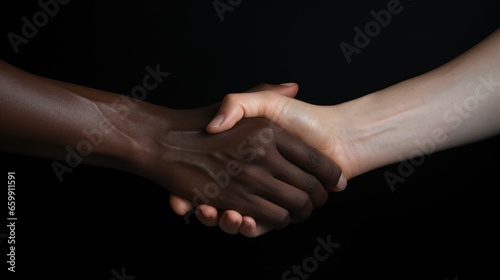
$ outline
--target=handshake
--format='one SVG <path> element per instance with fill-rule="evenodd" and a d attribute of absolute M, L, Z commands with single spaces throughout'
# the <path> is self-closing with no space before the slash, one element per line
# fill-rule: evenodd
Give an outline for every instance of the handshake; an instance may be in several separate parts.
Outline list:
<path fill-rule="evenodd" d="M 346 186 L 346 178 L 336 160 L 346 158 L 345 152 L 337 152 L 334 148 L 330 118 L 321 119 L 317 107 L 292 99 L 297 94 L 298 85 L 290 83 L 279 85 L 261 84 L 245 93 L 227 95 L 221 103 L 191 111 L 191 115 L 201 114 L 197 121 L 198 131 L 190 131 L 192 143 L 179 154 L 179 158 L 190 155 L 191 150 L 204 157 L 195 157 L 209 176 L 193 185 L 194 181 L 189 182 L 194 193 L 188 194 L 191 199 L 172 193 L 170 202 L 175 212 L 189 220 L 194 212 L 201 222 L 209 226 L 219 225 L 221 229 L 228 233 L 240 233 L 248 237 L 260 235 L 274 228 L 284 228 L 290 223 L 296 223 L 307 219 L 315 209 L 327 202 L 328 192 L 343 190 Z M 176 134 L 167 140 L 177 146 L 185 145 L 187 137 Z M 206 116 L 214 119 L 208 123 Z M 193 142 L 199 136 L 198 143 Z"/>
<path fill-rule="evenodd" d="M 386 165 L 455 147 L 497 135 L 500 131 L 500 51 L 500 34 L 498 30 L 477 45 L 458 57 L 431 71 L 353 100 L 339 104 L 324 106 L 309 104 L 294 98 L 300 88 L 294 83 L 277 85 L 261 84 L 243 93 L 227 95 L 220 103 L 196 109 L 173 109 L 141 101 L 133 101 L 125 118 L 113 104 L 119 94 L 36 76 L 0 61 L 0 151 L 64 161 L 67 146 L 77 150 L 84 131 L 89 131 L 106 123 L 106 133 L 95 147 L 82 159 L 82 163 L 130 172 L 150 180 L 170 191 L 170 203 L 175 213 L 190 219 L 193 213 L 206 226 L 218 226 L 227 233 L 256 237 L 274 229 L 281 229 L 309 218 L 315 209 L 325 204 L 330 193 L 344 190 L 349 179 Z M 422 150 L 418 143 L 432 143 L 433 150 Z"/>

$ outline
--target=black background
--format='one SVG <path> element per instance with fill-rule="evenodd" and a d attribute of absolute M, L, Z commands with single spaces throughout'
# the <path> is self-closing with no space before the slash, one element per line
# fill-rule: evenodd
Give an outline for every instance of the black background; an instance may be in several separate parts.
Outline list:
<path fill-rule="evenodd" d="M 116 279 L 113 270 L 135 279 L 280 279 L 285 271 L 312 256 L 320 238 L 342 244 L 309 275 L 308 279 L 483 279 L 498 276 L 498 163 L 500 138 L 495 138 L 430 155 L 392 192 L 383 175 L 386 170 L 398 175 L 398 163 L 351 179 L 345 192 L 331 194 L 328 203 L 315 211 L 308 221 L 252 239 L 226 234 L 217 228 L 205 227 L 194 220 L 188 225 L 171 211 L 165 189 L 146 180 L 126 173 L 89 166 L 79 166 L 60 184 L 47 160 L 0 153 L 1 172 L 15 171 L 17 176 L 16 276 L 55 279 Z M 226 93 L 242 91 L 262 82 L 279 83 L 293 81 L 300 84 L 298 99 L 317 104 L 335 104 L 356 98 L 435 68 L 459 55 L 498 28 L 500 21 L 498 1 L 401 1 L 403 11 L 391 20 L 360 54 L 353 55 L 351 64 L 347 63 L 339 47 L 340 41 L 353 44 L 354 26 L 362 27 L 372 19 L 370 11 L 384 9 L 389 1 L 243 1 L 220 19 L 211 1 L 73 1 L 61 6 L 59 12 L 26 44 L 21 44 L 16 55 L 7 37 L 8 32 L 21 33 L 23 15 L 30 19 L 41 7 L 34 1 L 16 1 L 0 8 L 0 54 L 2 59 L 35 74 L 124 94 L 141 83 L 147 65 L 160 64 L 162 69 L 171 73 L 160 86 L 148 94 L 146 101 L 174 108 L 194 108 L 220 101 Z M 6 271 L 6 239 L 1 239 L 2 270 Z M 3 199 L 6 203 L 6 184 Z"/>

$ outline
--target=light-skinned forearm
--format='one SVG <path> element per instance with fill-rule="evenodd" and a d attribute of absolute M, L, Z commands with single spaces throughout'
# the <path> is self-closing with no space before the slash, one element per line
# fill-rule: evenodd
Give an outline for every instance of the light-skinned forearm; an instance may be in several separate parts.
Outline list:
<path fill-rule="evenodd" d="M 417 156 L 463 145 L 490 137 L 500 132 L 500 59 L 500 32 L 497 31 L 485 40 L 457 58 L 434 70 L 355 100 L 331 107 L 333 127 L 337 132 L 336 139 L 351 149 L 353 154 L 357 155 L 356 169 L 351 171 L 350 178 L 370 170 Z"/>

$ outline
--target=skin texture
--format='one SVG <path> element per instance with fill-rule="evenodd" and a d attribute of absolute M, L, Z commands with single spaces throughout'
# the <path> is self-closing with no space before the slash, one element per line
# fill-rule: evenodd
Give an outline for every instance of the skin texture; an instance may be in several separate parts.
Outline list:
<path fill-rule="evenodd" d="M 196 206 L 201 203 L 223 210 L 233 210 L 252 216 L 263 225 L 274 228 L 284 228 L 291 222 L 299 222 L 308 218 L 313 210 L 326 202 L 329 190 L 336 186 L 341 173 L 339 167 L 316 149 L 306 144 L 277 125 L 264 118 L 249 119 L 238 123 L 232 130 L 216 135 L 209 135 L 204 129 L 221 104 L 214 104 L 200 109 L 176 110 L 137 100 L 118 94 L 45 78 L 30 74 L 4 62 L 0 62 L 0 151 L 56 160 L 63 163 L 52 165 L 59 178 L 69 175 L 68 166 L 76 168 L 79 163 L 121 170 L 136 174 L 154 182 Z M 71 152 L 80 154 L 81 162 L 70 156 Z"/>
<path fill-rule="evenodd" d="M 339 164 L 347 180 L 386 165 L 478 141 L 500 134 L 500 115 L 498 111 L 500 104 L 500 31 L 498 29 L 488 37 L 466 52 L 447 63 L 431 71 L 381 90 L 341 104 L 326 106 L 318 106 L 293 99 L 298 90 L 298 86 L 294 84 L 294 90 L 286 89 L 281 86 L 271 86 L 261 92 L 229 95 L 224 98 L 221 108 L 207 128 L 210 133 L 219 133 L 230 128 L 243 118 L 264 117 L 272 120 L 320 151 Z M 271 228 L 259 225 L 252 218 L 233 211 L 227 211 L 220 214 L 217 210 L 205 205 L 199 205 L 200 217 L 206 225 L 218 225 L 228 233 L 243 232 L 247 235 L 258 236 L 268 232 Z M 173 196 L 171 200 L 173 209 L 179 207 L 185 209 L 186 202 Z"/>

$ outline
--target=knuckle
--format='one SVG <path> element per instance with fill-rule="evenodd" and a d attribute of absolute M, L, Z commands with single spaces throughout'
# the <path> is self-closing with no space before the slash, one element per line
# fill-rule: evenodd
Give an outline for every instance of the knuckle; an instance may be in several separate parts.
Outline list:
<path fill-rule="evenodd" d="M 301 194 L 296 195 L 294 199 L 295 199 L 295 204 L 294 202 L 292 213 L 292 222 L 294 223 L 301 222 L 307 219 L 312 214 L 313 208 L 313 203 L 310 196 L 304 193 L 299 193 Z"/>
<path fill-rule="evenodd" d="M 307 164 L 307 167 L 313 170 L 317 169 L 321 164 L 321 160 L 322 162 L 320 155 L 315 151 L 309 151 L 306 164 Z"/>
<path fill-rule="evenodd" d="M 275 162 L 276 154 L 277 156 L 276 149 L 268 143 L 268 144 L 262 146 L 259 151 L 258 156 L 259 154 L 263 162 Z"/>
<path fill-rule="evenodd" d="M 231 104 L 229 105 L 237 103 L 238 101 L 239 94 L 235 93 L 230 93 L 225 96 L 222 103 Z"/>
<path fill-rule="evenodd" d="M 297 195 L 295 199 L 296 200 L 294 210 L 298 213 L 303 213 L 307 212 L 310 208 L 311 202 L 309 195 L 308 195 L 304 193 L 301 193 Z"/>
<path fill-rule="evenodd" d="M 275 226 L 277 229 L 281 229 L 285 228 L 289 225 L 291 220 L 291 216 L 289 212 L 285 210 L 284 210 L 276 213 L 275 214 L 275 223 L 274 221 Z"/>
<path fill-rule="evenodd" d="M 246 165 L 242 166 L 240 174 L 238 175 L 240 179 L 245 180 L 254 180 L 257 178 L 262 178 L 264 175 L 262 169 L 255 165 L 251 164 L 244 164 Z"/>
<path fill-rule="evenodd" d="M 320 186 L 320 182 L 319 181 L 315 176 L 308 174 L 307 174 L 304 182 L 305 182 L 303 191 L 307 193 L 307 194 L 311 194 L 316 192 Z"/>

